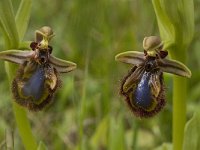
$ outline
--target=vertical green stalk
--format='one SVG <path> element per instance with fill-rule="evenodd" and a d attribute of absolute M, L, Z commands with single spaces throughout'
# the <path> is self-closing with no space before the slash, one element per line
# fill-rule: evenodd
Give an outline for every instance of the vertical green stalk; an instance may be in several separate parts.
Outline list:
<path fill-rule="evenodd" d="M 26 150 L 37 150 L 37 143 L 34 136 L 33 136 L 31 128 L 29 121 L 27 117 L 26 111 L 24 109 L 14 102 L 13 103 L 13 108 L 16 120 L 16 121 L 18 128 L 20 136 L 22 140 L 24 146 Z"/>
<path fill-rule="evenodd" d="M 88 70 L 89 62 L 90 54 L 89 45 L 86 52 L 85 70 L 84 73 L 84 79 L 82 91 L 81 100 L 79 119 L 79 141 L 78 150 L 82 150 L 83 148 L 84 140 L 83 142 L 84 132 L 84 121 L 85 115 L 86 99 L 86 92 L 87 84 L 88 74 Z M 90 46 L 90 43 L 89 44 Z"/>
<path fill-rule="evenodd" d="M 139 125 L 137 120 L 132 121 L 133 123 L 132 127 L 133 135 L 132 149 L 135 150 L 139 149 L 138 148 L 137 139 L 138 141 L 138 139 Z"/>
<path fill-rule="evenodd" d="M 86 101 L 85 103 L 86 99 L 86 92 L 87 76 L 87 68 L 85 71 L 84 80 L 82 92 L 81 101 L 79 116 L 79 141 L 78 150 L 82 150 L 83 143 L 84 129 L 83 130 L 84 126 L 85 111 Z"/>
<path fill-rule="evenodd" d="M 170 0 L 152 0 L 158 23 L 160 34 L 162 39 L 165 43 L 164 48 L 170 52 L 172 58 L 176 60 L 183 62 L 181 63 L 186 63 L 186 57 L 187 49 L 193 37 L 194 29 L 194 9 L 193 0 L 187 1 L 189 0 L 176 0 L 178 1 Z M 173 135 L 173 150 L 182 150 L 184 133 L 184 129 L 186 121 L 186 110 L 187 88 L 187 79 L 178 76 L 174 76 L 173 79 Z"/>
<path fill-rule="evenodd" d="M 186 79 L 184 79 L 180 77 L 174 77 L 173 80 L 173 116 L 173 146 L 174 150 L 182 150 L 182 146 L 184 134 L 184 129 L 186 121 L 186 100 L 187 94 L 186 90 L 187 86 Z"/>
<path fill-rule="evenodd" d="M 0 3 L 0 23 L 1 31 L 3 32 L 5 43 L 5 49 L 17 49 L 19 45 L 19 44 L 22 40 L 25 32 L 27 28 L 28 22 L 30 15 L 31 6 L 32 2 L 31 0 L 21 0 L 20 6 L 18 10 L 16 18 L 14 17 L 14 13 L 12 5 L 11 0 L 1 0 Z M 31 130 L 30 124 L 27 117 L 26 112 L 26 111 L 13 101 L 13 110 L 18 128 L 20 136 L 24 145 L 25 149 L 30 150 L 36 150 L 37 148 L 37 142 L 36 142 Z M 10 82 L 12 80 L 16 72 L 16 65 L 5 63 L 7 74 Z"/>
<path fill-rule="evenodd" d="M 182 77 L 176 76 L 174 76 L 173 79 L 173 135 L 173 149 L 176 150 L 182 150 L 183 141 L 184 135 L 184 131 L 186 120 L 186 108 L 187 90 L 187 79 Z M 181 61 L 182 63 L 186 63 L 186 49 L 176 54 L 172 53 L 175 49 L 171 49 L 171 54 L 171 55 L 173 59 Z M 177 48 L 176 50 L 177 51 Z M 177 55 L 178 54 L 180 55 Z"/>
<path fill-rule="evenodd" d="M 25 109 L 20 106 L 13 100 L 12 102 L 13 106 L 13 110 L 16 122 L 20 136 L 22 140 L 24 146 L 26 150 L 36 150 L 37 148 L 37 143 L 31 129 L 30 123 L 27 117 L 27 115 Z M 7 74 L 8 74 L 10 85 L 11 83 L 11 78 L 12 80 L 16 72 L 16 65 L 11 64 L 6 62 L 5 65 Z"/>

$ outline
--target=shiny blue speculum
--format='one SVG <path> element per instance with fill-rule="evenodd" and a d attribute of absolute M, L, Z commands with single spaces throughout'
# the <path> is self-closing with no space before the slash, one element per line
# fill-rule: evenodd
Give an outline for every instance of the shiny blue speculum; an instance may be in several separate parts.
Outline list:
<path fill-rule="evenodd" d="M 138 106 L 139 107 L 143 107 L 141 108 L 148 109 L 150 106 L 151 108 L 152 102 L 152 96 L 151 89 L 149 85 L 150 75 L 151 75 L 150 72 L 144 72 L 144 73 L 135 90 L 133 93 L 132 103 Z"/>

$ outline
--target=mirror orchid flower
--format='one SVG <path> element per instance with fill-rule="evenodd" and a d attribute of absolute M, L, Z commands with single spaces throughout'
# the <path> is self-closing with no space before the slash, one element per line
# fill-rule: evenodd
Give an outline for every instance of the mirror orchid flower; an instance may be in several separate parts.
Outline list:
<path fill-rule="evenodd" d="M 41 110 L 51 103 L 53 98 L 54 94 L 62 82 L 59 78 L 59 73 L 67 73 L 75 69 L 76 69 L 76 64 L 72 62 L 60 59 L 52 55 L 52 47 L 48 44 L 54 35 L 52 30 L 49 26 L 45 26 L 35 32 L 35 41 L 30 43 L 30 48 L 33 50 L 21 50 L 13 49 L 0 52 L 0 59 L 10 62 L 14 63 L 19 64 L 19 68 L 12 82 L 12 93 L 15 101 L 22 106 L 26 107 L 30 110 L 36 111 Z"/>
<path fill-rule="evenodd" d="M 165 94 L 165 89 L 163 77 L 164 72 L 173 74 L 184 77 L 191 78 L 191 71 L 182 63 L 178 61 L 165 58 L 168 54 L 167 50 L 163 50 L 163 43 L 158 36 L 144 37 L 143 44 L 144 52 L 133 51 L 129 51 L 121 53 L 115 56 L 115 61 L 119 61 L 124 63 L 133 65 L 133 66 L 129 73 L 123 78 L 120 89 L 120 94 L 125 97 L 125 101 L 128 105 L 128 106 L 135 116 L 142 118 L 146 118 L 151 117 L 160 112 L 165 105 L 166 101 Z"/>

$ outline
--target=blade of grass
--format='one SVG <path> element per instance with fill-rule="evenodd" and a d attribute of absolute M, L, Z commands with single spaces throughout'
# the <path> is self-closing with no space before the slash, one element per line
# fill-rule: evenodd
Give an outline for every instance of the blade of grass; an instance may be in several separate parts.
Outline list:
<path fill-rule="evenodd" d="M 107 144 L 108 138 L 108 132 L 109 128 L 110 120 L 109 116 L 105 116 L 99 123 L 96 128 L 95 132 L 91 138 L 90 142 L 92 150 L 93 149 L 98 149 L 99 147 L 103 147 L 107 145 L 108 143 Z"/>
<path fill-rule="evenodd" d="M 11 150 L 14 149 L 14 142 L 13 131 L 8 129 L 8 131 L 7 129 L 5 133 L 6 137 L 6 149 L 10 150 L 11 148 Z"/>
<path fill-rule="evenodd" d="M 127 149 L 125 143 L 125 138 L 124 125 L 124 121 L 123 114 L 120 114 L 117 118 L 111 117 L 110 120 L 109 138 L 108 149 L 111 150 L 123 150 Z"/>
<path fill-rule="evenodd" d="M 21 0 L 20 6 L 19 7 L 15 18 L 16 22 L 17 29 L 19 32 L 20 43 L 22 41 L 28 25 L 29 21 L 30 15 L 32 4 L 32 0 Z"/>
<path fill-rule="evenodd" d="M 7 45 L 11 45 L 10 42 L 9 38 L 6 32 L 3 27 L 2 23 L 1 22 L 1 18 L 0 20 L 0 30 L 3 35 L 4 39 L 4 44 Z"/>
<path fill-rule="evenodd" d="M 19 43 L 19 39 L 17 30 L 14 17 L 13 9 L 12 5 L 11 0 L 1 0 L 0 3 L 0 18 L 2 26 L 5 32 L 6 33 L 9 40 L 8 44 L 9 43 L 10 44 L 9 47 L 10 48 L 18 47 Z M 7 47 L 6 48 L 7 50 Z"/>
<path fill-rule="evenodd" d="M 200 148 L 200 136 L 199 132 L 200 128 L 199 123 L 200 125 L 200 111 L 197 109 L 193 115 L 193 116 L 187 123 L 185 127 L 184 138 L 183 150 L 187 150 L 190 149 L 195 150 L 199 150 Z"/>
<path fill-rule="evenodd" d="M 88 44 L 88 48 L 86 52 L 85 70 L 84 75 L 84 80 L 82 92 L 81 98 L 81 102 L 79 116 L 79 141 L 78 150 L 82 150 L 83 148 L 83 140 L 84 134 L 83 129 L 84 131 L 83 127 L 85 115 L 86 99 L 86 91 L 88 76 L 89 59 L 90 52 L 89 47 L 89 46 Z"/>

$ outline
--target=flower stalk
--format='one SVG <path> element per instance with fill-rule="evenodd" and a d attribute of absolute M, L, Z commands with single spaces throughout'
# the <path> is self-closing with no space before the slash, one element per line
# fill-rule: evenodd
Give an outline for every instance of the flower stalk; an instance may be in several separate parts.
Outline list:
<path fill-rule="evenodd" d="M 164 46 L 170 53 L 172 58 L 176 60 L 183 62 L 181 63 L 186 63 L 186 55 L 188 47 L 193 37 L 194 29 L 194 10 L 193 1 L 184 0 L 180 1 L 166 0 L 152 0 L 153 5 L 156 15 L 159 29 L 161 37 L 165 44 Z M 173 78 L 173 149 L 178 150 L 182 150 L 185 122 L 186 124 L 186 110 L 187 88 L 187 79 L 175 76 Z"/>
<path fill-rule="evenodd" d="M 15 19 L 14 12 L 12 6 L 11 0 L 1 0 L 0 3 L 0 25 L 1 31 L 3 34 L 4 39 L 5 43 L 4 48 L 6 49 L 10 49 L 14 48 L 17 49 L 19 45 L 21 39 L 23 39 L 24 34 L 27 28 L 28 21 L 29 19 L 32 1 L 30 0 L 22 0 L 20 4 L 20 8 L 17 13 L 18 14 L 16 18 Z M 15 116 L 16 122 L 19 132 L 21 138 L 25 149 L 30 150 L 36 150 L 37 148 L 37 142 L 36 142 L 31 130 L 30 124 L 27 117 L 26 112 L 26 111 L 14 102 L 13 103 L 13 111 Z M 6 71 L 10 82 L 16 70 L 16 65 L 5 63 Z M 25 20 L 21 20 L 22 18 L 26 18 Z"/>

